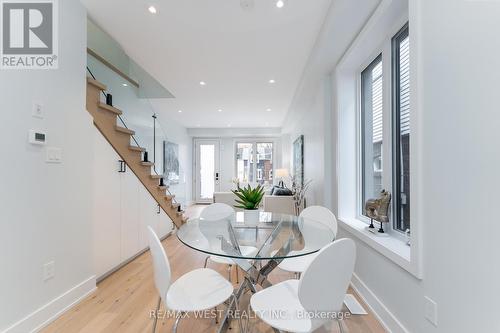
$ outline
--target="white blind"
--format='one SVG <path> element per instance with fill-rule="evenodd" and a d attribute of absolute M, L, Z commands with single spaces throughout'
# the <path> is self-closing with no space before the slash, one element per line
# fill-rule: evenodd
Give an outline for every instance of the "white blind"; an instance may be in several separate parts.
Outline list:
<path fill-rule="evenodd" d="M 373 141 L 374 143 L 382 141 L 383 131 L 383 85 L 382 64 L 382 60 L 372 69 L 372 99 L 373 121 Z"/>
<path fill-rule="evenodd" d="M 401 41 L 399 46 L 400 50 L 400 57 L 399 61 L 400 69 L 400 116 L 400 121 L 401 133 L 402 135 L 410 133 L 410 69 L 409 46 L 409 37 L 407 37 Z"/>

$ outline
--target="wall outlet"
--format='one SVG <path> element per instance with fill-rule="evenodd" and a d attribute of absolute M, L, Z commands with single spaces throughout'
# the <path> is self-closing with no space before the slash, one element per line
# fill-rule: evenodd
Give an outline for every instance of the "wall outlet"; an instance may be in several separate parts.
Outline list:
<path fill-rule="evenodd" d="M 437 303 L 431 299 L 429 297 L 425 296 L 425 318 L 431 323 L 435 326 L 437 327 Z"/>
<path fill-rule="evenodd" d="M 55 262 L 53 261 L 51 261 L 43 265 L 43 281 L 46 281 L 50 279 L 54 278 L 55 274 Z"/>
<path fill-rule="evenodd" d="M 36 118 L 43 119 L 43 106 L 41 103 L 35 102 L 33 104 L 32 112 L 32 116 Z"/>
<path fill-rule="evenodd" d="M 49 163 L 61 163 L 62 161 L 62 150 L 61 148 L 51 147 L 47 147 L 46 152 L 46 162 Z"/>

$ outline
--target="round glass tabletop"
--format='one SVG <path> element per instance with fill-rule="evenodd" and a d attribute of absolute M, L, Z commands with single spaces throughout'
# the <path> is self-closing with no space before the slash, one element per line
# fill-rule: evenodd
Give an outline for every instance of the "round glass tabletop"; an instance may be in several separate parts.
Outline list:
<path fill-rule="evenodd" d="M 327 225 L 315 220 L 291 215 L 263 212 L 259 212 L 259 222 L 254 222 L 242 212 L 237 212 L 235 216 L 226 219 L 210 220 L 201 218 L 191 220 L 182 226 L 177 232 L 178 239 L 187 246 L 195 250 L 211 255 L 239 259 L 263 260 L 280 259 L 304 256 L 316 252 L 329 243 L 333 241 L 335 236 L 333 232 Z"/>

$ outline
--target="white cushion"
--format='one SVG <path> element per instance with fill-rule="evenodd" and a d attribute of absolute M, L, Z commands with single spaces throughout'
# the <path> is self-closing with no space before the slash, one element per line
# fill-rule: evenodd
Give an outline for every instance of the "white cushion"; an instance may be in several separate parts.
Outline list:
<path fill-rule="evenodd" d="M 293 196 L 283 196 L 265 195 L 263 199 L 264 211 L 269 212 L 275 213 L 295 215 L 295 204 Z"/>

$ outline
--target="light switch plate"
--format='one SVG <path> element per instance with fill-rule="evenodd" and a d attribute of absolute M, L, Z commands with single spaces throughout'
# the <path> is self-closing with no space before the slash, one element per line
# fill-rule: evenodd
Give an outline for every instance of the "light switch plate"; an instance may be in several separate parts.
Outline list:
<path fill-rule="evenodd" d="M 43 106 L 42 104 L 38 102 L 34 102 L 33 105 L 32 112 L 32 116 L 36 118 L 43 119 Z"/>
<path fill-rule="evenodd" d="M 429 297 L 425 296 L 425 318 L 431 323 L 435 326 L 437 327 L 437 303 L 431 299 Z"/>
<path fill-rule="evenodd" d="M 62 161 L 62 150 L 61 148 L 51 147 L 47 147 L 46 154 L 46 162 L 49 163 L 61 163 Z"/>
<path fill-rule="evenodd" d="M 51 261 L 43 265 L 43 275 L 42 277 L 43 281 L 46 281 L 50 279 L 54 278 L 55 274 L 55 262 L 53 261 Z"/>

